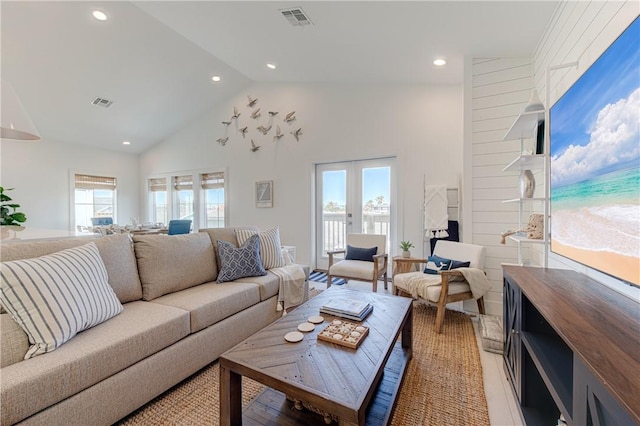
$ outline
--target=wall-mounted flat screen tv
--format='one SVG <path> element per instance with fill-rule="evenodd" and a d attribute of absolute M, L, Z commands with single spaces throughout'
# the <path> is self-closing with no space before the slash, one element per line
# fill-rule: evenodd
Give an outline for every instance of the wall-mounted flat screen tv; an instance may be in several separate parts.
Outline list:
<path fill-rule="evenodd" d="M 553 106 L 550 111 L 550 143 L 551 251 L 629 283 L 640 287 L 640 17 L 633 22 Z"/>

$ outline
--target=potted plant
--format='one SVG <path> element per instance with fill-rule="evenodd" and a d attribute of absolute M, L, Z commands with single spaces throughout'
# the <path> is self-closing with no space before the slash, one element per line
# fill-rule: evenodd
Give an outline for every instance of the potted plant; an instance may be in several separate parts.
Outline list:
<path fill-rule="evenodd" d="M 7 226 L 18 227 L 15 229 L 25 229 L 20 223 L 24 223 L 27 219 L 25 214 L 15 210 L 21 206 L 20 205 L 12 202 L 12 198 L 5 194 L 5 191 L 9 191 L 14 188 L 7 188 L 6 190 L 0 185 L 0 226 Z"/>
<path fill-rule="evenodd" d="M 402 257 L 407 258 L 411 257 L 411 254 L 410 249 L 415 247 L 414 246 L 410 241 L 401 241 L 400 246 L 403 251 L 402 253 Z"/>

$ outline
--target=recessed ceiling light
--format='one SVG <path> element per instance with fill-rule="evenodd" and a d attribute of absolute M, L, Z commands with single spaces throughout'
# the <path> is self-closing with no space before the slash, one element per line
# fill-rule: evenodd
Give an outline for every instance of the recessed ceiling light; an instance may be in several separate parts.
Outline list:
<path fill-rule="evenodd" d="M 272 63 L 267 63 L 266 66 L 270 69 L 276 69 L 276 65 Z"/>
<path fill-rule="evenodd" d="M 214 82 L 218 82 L 222 79 L 220 77 L 216 75 L 217 76 L 213 76 L 212 79 Z"/>
<path fill-rule="evenodd" d="M 102 11 L 98 10 L 94 10 L 92 13 L 93 17 L 98 20 L 101 21 L 106 21 L 107 19 L 107 15 Z"/>
<path fill-rule="evenodd" d="M 129 141 L 123 141 L 122 144 L 125 145 L 129 145 L 132 143 Z"/>
<path fill-rule="evenodd" d="M 446 60 L 442 58 L 438 58 L 433 61 L 433 64 L 437 66 L 443 66 L 447 64 L 447 62 Z"/>

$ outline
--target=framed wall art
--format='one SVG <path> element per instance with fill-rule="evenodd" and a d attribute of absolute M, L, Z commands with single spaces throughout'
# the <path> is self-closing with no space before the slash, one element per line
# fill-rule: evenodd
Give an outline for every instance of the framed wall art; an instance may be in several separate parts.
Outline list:
<path fill-rule="evenodd" d="M 257 181 L 255 184 L 255 195 L 256 207 L 261 208 L 273 208 L 273 181 Z"/>

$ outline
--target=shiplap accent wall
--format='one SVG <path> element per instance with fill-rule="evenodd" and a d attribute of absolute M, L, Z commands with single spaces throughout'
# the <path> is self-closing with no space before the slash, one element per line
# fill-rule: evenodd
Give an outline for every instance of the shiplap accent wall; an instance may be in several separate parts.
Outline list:
<path fill-rule="evenodd" d="M 492 290 L 484 297 L 487 314 L 502 315 L 502 262 L 515 263 L 517 259 L 517 248 L 515 243 L 500 244 L 500 233 L 507 228 L 517 228 L 519 223 L 518 203 L 505 203 L 501 201 L 518 197 L 518 172 L 502 172 L 503 168 L 521 154 L 520 141 L 503 141 L 503 137 L 528 102 L 533 84 L 533 64 L 531 58 L 477 58 L 469 60 L 471 93 L 467 108 L 471 118 L 469 140 L 465 148 L 471 150 L 471 156 L 465 161 L 471 165 L 471 194 L 467 194 L 467 202 L 471 202 L 471 234 L 471 243 L 486 246 L 485 271 L 492 284 Z M 525 148 L 531 148 L 532 140 L 525 142 Z M 465 308 L 472 309 L 472 303 L 465 302 Z"/>
<path fill-rule="evenodd" d="M 534 53 L 534 83 L 544 103 L 549 109 L 566 91 L 598 58 L 607 48 L 640 14 L 640 4 L 637 0 L 623 1 L 564 2 L 560 3 Z M 595 279 L 636 300 L 640 300 L 640 289 L 623 283 L 608 276 L 549 252 L 549 267 L 574 269 Z M 548 67 L 572 62 L 578 60 L 578 66 L 554 71 L 550 76 L 549 100 L 546 99 L 545 74 Z"/>

